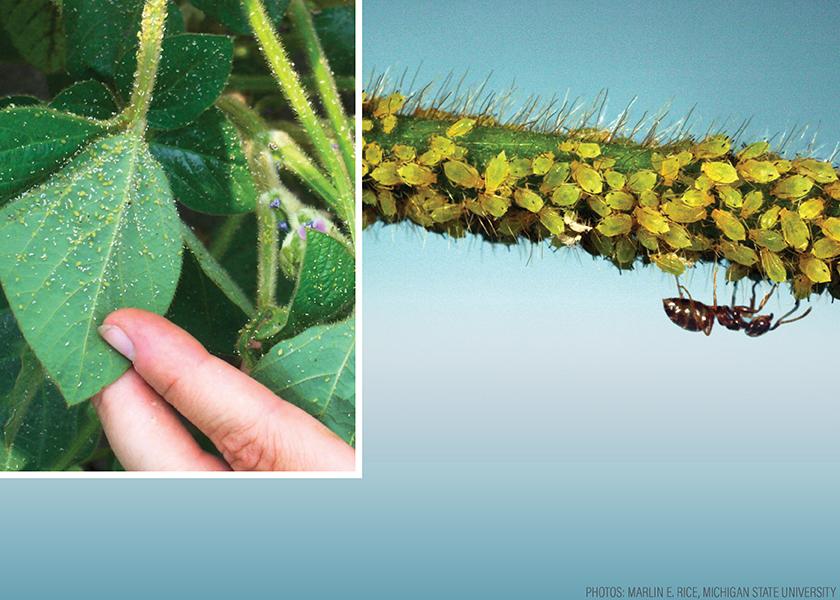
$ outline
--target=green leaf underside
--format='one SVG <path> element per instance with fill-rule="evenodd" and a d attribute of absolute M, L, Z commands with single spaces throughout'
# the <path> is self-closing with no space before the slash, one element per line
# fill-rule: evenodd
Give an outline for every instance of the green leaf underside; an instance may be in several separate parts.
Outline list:
<path fill-rule="evenodd" d="M 52 0 L 0 0 L 0 11 L 2 11 L 5 28 L 13 45 L 29 63 L 46 73 L 55 73 L 63 67 L 65 54 L 65 39 L 62 23 L 60 7 Z"/>
<path fill-rule="evenodd" d="M 355 71 L 355 9 L 351 6 L 338 6 L 325 9 L 317 13 L 313 17 L 314 25 L 324 49 L 331 68 L 335 73 L 343 75 L 352 75 Z"/>
<path fill-rule="evenodd" d="M 0 111 L 0 203 L 34 184 L 56 169 L 69 157 L 94 138 L 105 132 L 102 127 L 88 120 L 41 107 L 20 107 Z"/>
<path fill-rule="evenodd" d="M 4 342 L 0 347 L 0 470 L 54 470 L 68 467 L 86 458 L 98 443 L 100 433 L 97 418 L 89 405 L 67 407 L 57 389 L 46 379 L 42 368 L 26 345 L 16 325 L 12 312 L 8 310 L 0 310 L 0 338 Z"/>
<path fill-rule="evenodd" d="M 179 219 L 162 169 L 150 155 L 143 140 L 127 133 L 97 140 L 44 184 L 24 194 L 0 212 L 0 280 L 25 338 L 70 405 L 85 400 L 118 377 L 129 363 L 101 340 L 96 329 L 110 312 L 122 307 L 136 307 L 163 314 L 173 298 L 179 275 L 181 246 Z"/>
<path fill-rule="evenodd" d="M 116 62 L 125 55 L 132 54 L 136 46 L 144 0 L 64 0 L 64 14 L 67 37 L 67 68 L 70 74 L 77 77 L 92 72 L 104 77 L 113 78 Z M 183 18 L 177 6 L 170 2 L 167 7 L 166 35 L 184 32 Z"/>
<path fill-rule="evenodd" d="M 211 107 L 193 123 L 185 128 L 159 133 L 150 141 L 150 151 L 165 169 L 176 199 L 195 211 L 221 215 L 249 212 L 254 209 L 257 193 L 236 129 L 219 109 Z"/>
<path fill-rule="evenodd" d="M 298 406 L 314 416 L 351 445 L 355 440 L 355 321 L 351 318 L 345 321 L 311 328 L 295 337 L 277 344 L 260 360 L 251 375 L 284 399 Z"/>
<path fill-rule="evenodd" d="M 233 53 L 233 40 L 227 36 L 204 34 L 179 34 L 164 39 L 152 100 L 147 118 L 150 126 L 159 129 L 176 129 L 191 123 L 213 104 L 224 88 L 231 70 Z M 116 84 L 123 97 L 129 98 L 136 65 L 136 57 L 132 55 L 119 62 L 115 78 Z"/>
<path fill-rule="evenodd" d="M 232 32 L 243 35 L 250 34 L 251 30 L 246 13 L 242 6 L 241 0 L 191 0 L 192 5 L 201 10 L 208 16 L 224 25 Z M 263 0 L 263 4 L 269 17 L 275 26 L 278 27 L 284 16 L 290 0 Z"/>
<path fill-rule="evenodd" d="M 61 91 L 50 103 L 50 107 L 57 110 L 69 112 L 80 116 L 103 120 L 109 118 L 117 113 L 118 108 L 111 92 L 104 84 L 94 80 L 86 80 L 72 85 Z"/>
<path fill-rule="evenodd" d="M 0 98 L 0 110 L 13 107 L 23 107 L 27 106 L 38 105 L 41 103 L 40 99 L 33 96 L 23 95 L 15 95 L 11 96 L 7 96 Z"/>
<path fill-rule="evenodd" d="M 171 306 L 166 316 L 173 322 L 188 331 L 212 353 L 225 356 L 233 356 L 239 330 L 246 324 L 248 318 L 242 310 L 230 301 L 204 273 L 194 255 L 189 252 L 185 254 L 180 281 Z"/>
<path fill-rule="evenodd" d="M 289 316 L 281 335 L 286 338 L 296 335 L 308 327 L 342 318 L 348 315 L 355 301 L 355 263 L 354 258 L 341 243 L 326 234 L 311 230 L 307 234 L 307 242 L 298 280 L 289 308 Z"/>

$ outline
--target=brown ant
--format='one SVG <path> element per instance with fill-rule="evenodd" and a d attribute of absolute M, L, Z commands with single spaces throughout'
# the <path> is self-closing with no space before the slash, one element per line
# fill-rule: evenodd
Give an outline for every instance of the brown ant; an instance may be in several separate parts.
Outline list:
<path fill-rule="evenodd" d="M 670 320 L 680 327 L 689 331 L 701 331 L 708 336 L 711 332 L 716 318 L 720 325 L 732 330 L 743 330 L 749 337 L 757 337 L 775 329 L 784 324 L 800 320 L 811 312 L 810 306 L 801 316 L 791 319 L 786 319 L 799 309 L 800 301 L 796 301 L 793 309 L 780 318 L 773 324 L 773 314 L 763 315 L 758 314 L 765 306 L 778 286 L 774 285 L 757 306 L 755 306 L 757 281 L 753 285 L 750 306 L 735 305 L 735 287 L 730 305 L 717 305 L 717 271 L 715 267 L 713 283 L 713 305 L 709 306 L 693 299 L 687 289 L 676 280 L 679 297 L 663 299 L 663 307 Z"/>

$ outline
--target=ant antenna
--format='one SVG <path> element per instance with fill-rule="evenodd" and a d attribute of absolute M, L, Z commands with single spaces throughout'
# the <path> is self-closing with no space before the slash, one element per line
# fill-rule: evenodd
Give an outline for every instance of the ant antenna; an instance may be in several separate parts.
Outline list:
<path fill-rule="evenodd" d="M 798 317 L 792 319 L 786 320 L 787 317 L 791 315 L 797 311 L 800 305 L 800 301 L 798 299 L 795 304 L 793 309 L 778 319 L 777 323 L 771 327 L 770 330 L 774 330 L 783 324 L 791 323 L 802 319 L 806 317 L 811 311 L 813 307 L 809 307 L 803 314 Z"/>

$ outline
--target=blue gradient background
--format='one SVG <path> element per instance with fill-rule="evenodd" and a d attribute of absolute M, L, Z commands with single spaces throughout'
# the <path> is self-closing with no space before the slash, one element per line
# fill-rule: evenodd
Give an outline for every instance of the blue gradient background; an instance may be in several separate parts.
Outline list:
<path fill-rule="evenodd" d="M 363 481 L 67 481 L 0 480 L 0 597 L 170 598 L 581 598 L 586 585 L 838 585 L 838 400 L 819 392 L 832 388 L 838 320 L 825 300 L 807 320 L 756 341 L 737 335 L 690 336 L 666 322 L 658 298 L 671 293 L 674 282 L 652 270 L 622 275 L 584 255 L 493 249 L 473 241 L 455 243 L 396 226 L 365 233 L 364 296 L 365 476 Z M 589 99 L 608 85 L 612 118 L 634 94 L 640 113 L 674 99 L 674 115 L 695 104 L 702 119 L 752 116 L 755 135 L 805 122 L 821 125 L 821 139 L 830 145 L 840 138 L 837 29 L 840 13 L 837 3 L 615 3 L 415 2 L 365 0 L 365 67 L 421 68 L 428 80 L 469 69 L 477 81 L 492 69 L 499 89 L 515 78 L 523 93 L 571 92 Z M 710 274 L 698 271 L 688 285 L 707 297 Z M 774 298 L 774 311 L 788 305 Z"/>

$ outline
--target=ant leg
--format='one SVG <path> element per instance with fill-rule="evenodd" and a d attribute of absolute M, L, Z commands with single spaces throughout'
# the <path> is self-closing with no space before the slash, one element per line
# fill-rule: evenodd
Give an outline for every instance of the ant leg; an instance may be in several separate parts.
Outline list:
<path fill-rule="evenodd" d="M 764 307 L 767 303 L 774 292 L 776 291 L 778 284 L 774 284 L 771 288 L 769 292 L 763 298 L 755 312 L 760 312 Z M 797 305 L 798 307 L 798 302 Z"/>
<path fill-rule="evenodd" d="M 736 295 L 738 283 L 738 281 L 734 281 L 736 282 L 733 282 L 733 289 L 731 301 L 731 307 L 732 305 L 733 309 L 736 303 Z"/>
<path fill-rule="evenodd" d="M 798 299 L 795 304 L 793 309 L 781 317 L 779 319 L 771 328 L 770 330 L 774 330 L 781 325 L 791 323 L 800 320 L 804 318 L 809 315 L 813 307 L 809 307 L 803 314 L 798 317 L 792 319 L 786 320 L 788 316 L 789 316 L 796 312 L 800 306 L 800 302 Z"/>
<path fill-rule="evenodd" d="M 753 284 L 752 288 L 750 304 L 750 313 L 754 313 L 758 311 L 755 309 L 756 289 L 756 288 L 759 282 L 757 281 Z"/>
<path fill-rule="evenodd" d="M 716 310 L 717 306 L 717 282 L 718 266 L 716 261 L 713 268 L 713 306 Z"/>
<path fill-rule="evenodd" d="M 683 297 L 682 288 L 681 284 L 680 284 L 678 276 L 675 275 L 675 280 L 677 287 L 678 294 L 681 298 Z"/>

